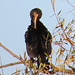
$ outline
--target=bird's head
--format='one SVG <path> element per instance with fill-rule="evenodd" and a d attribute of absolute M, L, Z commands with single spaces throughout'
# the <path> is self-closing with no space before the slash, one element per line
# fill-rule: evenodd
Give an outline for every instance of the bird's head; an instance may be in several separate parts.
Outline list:
<path fill-rule="evenodd" d="M 35 8 L 31 10 L 30 14 L 31 20 L 32 20 L 34 24 L 34 28 L 36 29 L 36 25 L 37 19 L 40 19 L 42 15 L 42 11 L 38 8 Z"/>

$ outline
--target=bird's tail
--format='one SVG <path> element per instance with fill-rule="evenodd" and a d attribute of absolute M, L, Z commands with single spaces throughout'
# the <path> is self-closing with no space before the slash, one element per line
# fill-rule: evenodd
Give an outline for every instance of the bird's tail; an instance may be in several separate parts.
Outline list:
<path fill-rule="evenodd" d="M 46 59 L 47 56 L 43 55 L 42 55 L 38 57 L 38 67 L 44 67 L 45 70 L 49 70 L 50 63 L 48 62 L 48 58 Z"/>

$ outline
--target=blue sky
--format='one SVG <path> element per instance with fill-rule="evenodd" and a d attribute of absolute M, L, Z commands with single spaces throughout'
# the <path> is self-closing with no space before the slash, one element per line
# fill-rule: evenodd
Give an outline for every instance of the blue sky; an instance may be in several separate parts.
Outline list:
<path fill-rule="evenodd" d="M 36 8 L 36 7 L 41 9 L 43 13 L 43 15 L 41 19 L 41 20 L 51 33 L 53 32 L 53 30 L 57 23 L 55 16 L 51 16 L 54 14 L 52 8 L 50 0 L 0 0 L 0 42 L 9 49 L 13 52 L 19 56 L 20 54 L 23 57 L 24 52 L 26 51 L 25 44 L 24 36 L 25 32 L 27 29 L 27 28 L 30 24 L 30 14 L 29 16 L 31 9 Z M 67 22 L 70 22 L 70 20 L 74 19 L 75 16 L 72 14 L 73 13 L 75 13 L 75 11 L 72 12 L 72 13 L 70 13 L 66 14 L 68 12 L 72 9 L 74 8 L 70 6 L 66 1 L 67 0 L 56 0 L 55 6 L 56 12 L 57 14 L 61 9 L 62 13 L 61 11 L 61 17 L 64 18 L 65 18 L 65 23 L 66 21 L 65 25 L 69 23 Z M 2 64 L 7 64 L 9 63 L 19 61 L 10 55 L 10 54 L 0 47 L 0 54 L 2 62 Z M 16 66 L 15 66 L 4 68 L 3 69 L 5 75 L 9 75 L 17 70 L 16 69 L 16 68 L 20 68 L 20 69 L 24 67 L 23 65 L 18 65 Z M 72 4 L 75 5 L 75 1 L 73 0 L 68 0 L 71 1 Z M 1 69 L 0 72 L 1 74 Z"/>

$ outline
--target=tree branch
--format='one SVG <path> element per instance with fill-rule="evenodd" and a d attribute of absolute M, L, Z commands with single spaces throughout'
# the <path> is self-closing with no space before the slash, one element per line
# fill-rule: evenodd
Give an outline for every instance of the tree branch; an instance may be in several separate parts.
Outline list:
<path fill-rule="evenodd" d="M 62 25 L 61 28 L 63 32 L 66 37 L 68 42 L 72 45 L 75 46 L 75 42 L 74 42 L 71 40 L 70 40 L 66 34 L 64 29 Z"/>
<path fill-rule="evenodd" d="M 68 64 L 66 61 L 67 66 L 73 70 L 75 73 L 75 68 L 69 65 Z"/>
<path fill-rule="evenodd" d="M 52 68 L 54 73 L 59 72 L 63 72 L 63 69 L 55 67 L 52 63 L 51 66 L 52 64 Z M 73 74 L 75 74 L 75 72 L 71 71 L 73 70 L 64 69 L 64 73 Z"/>
<path fill-rule="evenodd" d="M 14 57 L 18 59 L 22 62 L 24 63 L 24 60 L 12 52 L 10 50 L 0 43 L 0 46 L 9 53 Z"/>
<path fill-rule="evenodd" d="M 74 9 L 75 7 L 75 6 L 74 6 L 67 0 L 66 0 Z"/>
<path fill-rule="evenodd" d="M 0 68 L 8 67 L 11 66 L 19 64 L 23 64 L 21 61 L 20 62 L 16 62 L 4 65 L 0 66 Z"/>
<path fill-rule="evenodd" d="M 18 59 L 20 60 L 20 62 L 16 62 L 4 65 L 0 66 L 0 68 L 7 67 L 19 64 L 23 64 L 27 65 L 27 68 L 29 66 L 31 61 L 29 60 L 26 61 L 22 59 L 12 52 L 0 43 L 0 46 L 13 56 Z M 51 66 L 53 70 L 52 72 L 54 73 L 59 72 L 63 72 L 63 69 L 62 69 L 55 67 L 51 62 Z M 64 69 L 64 73 L 75 74 L 75 72 L 71 71 L 73 70 Z M 41 70 L 38 70 L 38 73 L 40 71 L 41 73 Z M 46 71 L 46 73 L 50 74 L 50 73 Z"/>

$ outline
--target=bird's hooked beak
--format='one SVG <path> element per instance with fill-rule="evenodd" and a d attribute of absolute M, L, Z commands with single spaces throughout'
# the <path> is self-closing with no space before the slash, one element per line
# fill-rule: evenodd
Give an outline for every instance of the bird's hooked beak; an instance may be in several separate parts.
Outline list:
<path fill-rule="evenodd" d="M 34 14 L 34 29 L 36 29 L 36 23 L 38 16 L 38 15 L 35 11 Z"/>

